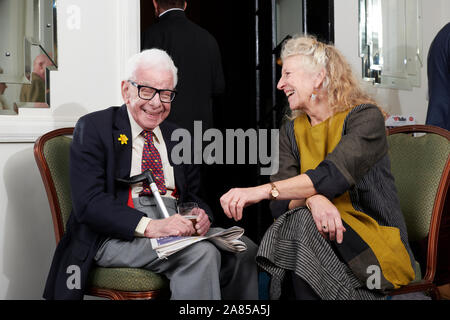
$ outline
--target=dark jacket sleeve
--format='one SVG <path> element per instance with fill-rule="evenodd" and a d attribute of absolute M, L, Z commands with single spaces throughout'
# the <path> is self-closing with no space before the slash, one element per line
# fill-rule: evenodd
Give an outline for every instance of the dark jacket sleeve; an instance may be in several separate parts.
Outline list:
<path fill-rule="evenodd" d="M 290 178 L 300 174 L 300 161 L 298 149 L 294 136 L 293 121 L 288 121 L 280 127 L 279 150 L 279 168 L 278 172 L 270 177 L 270 181 L 274 182 Z M 290 200 L 278 200 L 269 202 L 273 218 L 277 218 L 288 210 L 288 207 Z"/>
<path fill-rule="evenodd" d="M 221 55 L 219 47 L 215 39 L 211 37 L 210 43 L 211 41 L 210 47 L 211 45 L 210 53 L 211 51 L 210 58 L 214 61 L 210 62 L 213 69 L 212 72 L 212 89 L 211 91 L 213 96 L 218 96 L 224 94 L 225 90 L 225 80 L 223 72 Z"/>
<path fill-rule="evenodd" d="M 105 141 L 105 135 L 100 133 L 101 129 L 88 117 L 83 117 L 78 122 L 74 131 L 73 139 L 70 156 L 70 168 L 71 188 L 74 217 L 78 223 L 84 224 L 98 234 L 126 240 L 133 240 L 135 228 L 144 214 L 127 206 L 116 198 L 113 192 L 107 191 L 107 186 L 113 184 L 112 162 L 113 156 L 110 149 L 113 141 Z"/>
<path fill-rule="evenodd" d="M 450 22 L 447 25 L 443 27 L 432 42 L 428 55 L 427 65 L 428 87 L 429 101 L 426 120 L 426 124 L 438 126 L 445 129 L 450 130 Z"/>
<path fill-rule="evenodd" d="M 333 151 L 313 170 L 309 170 L 305 172 L 311 179 L 317 192 L 326 196 L 330 199 L 334 198 L 345 192 L 356 184 L 369 170 L 374 165 L 386 154 L 388 149 L 386 135 L 384 119 L 379 109 L 373 105 L 363 105 L 357 107 L 349 113 L 345 122 L 342 138 Z"/>

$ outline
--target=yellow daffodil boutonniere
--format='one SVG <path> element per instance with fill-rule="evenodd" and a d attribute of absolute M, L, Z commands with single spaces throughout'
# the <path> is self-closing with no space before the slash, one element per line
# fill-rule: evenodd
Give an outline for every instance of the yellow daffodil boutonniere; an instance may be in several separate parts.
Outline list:
<path fill-rule="evenodd" d="M 121 133 L 118 139 L 121 143 L 121 145 L 126 144 L 127 144 L 128 139 L 126 135 L 122 134 Z"/>

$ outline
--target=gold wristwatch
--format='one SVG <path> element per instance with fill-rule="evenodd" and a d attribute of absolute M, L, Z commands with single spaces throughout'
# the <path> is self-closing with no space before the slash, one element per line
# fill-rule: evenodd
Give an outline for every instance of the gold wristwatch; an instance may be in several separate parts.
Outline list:
<path fill-rule="evenodd" d="M 271 185 L 270 198 L 272 200 L 276 200 L 279 195 L 279 192 L 274 183 L 271 182 L 270 185 Z"/>

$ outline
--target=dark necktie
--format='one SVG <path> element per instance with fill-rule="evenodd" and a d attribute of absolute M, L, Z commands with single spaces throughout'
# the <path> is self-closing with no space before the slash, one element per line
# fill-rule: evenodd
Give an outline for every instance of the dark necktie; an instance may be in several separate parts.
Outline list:
<path fill-rule="evenodd" d="M 144 171 L 150 169 L 152 173 L 159 191 L 162 195 L 166 194 L 167 188 L 166 190 L 165 183 L 164 174 L 160 155 L 153 142 L 153 132 L 144 130 L 140 133 L 145 139 L 142 157 L 141 169 L 143 173 Z M 143 190 L 140 194 L 140 196 L 144 195 L 148 195 L 152 194 L 152 193 L 146 180 L 143 184 Z"/>

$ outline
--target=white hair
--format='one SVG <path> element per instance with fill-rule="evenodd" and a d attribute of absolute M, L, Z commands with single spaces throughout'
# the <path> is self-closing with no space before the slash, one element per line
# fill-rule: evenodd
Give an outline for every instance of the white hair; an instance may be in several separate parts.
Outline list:
<path fill-rule="evenodd" d="M 151 49 L 145 50 L 132 56 L 127 62 L 125 67 L 125 71 L 124 80 L 130 80 L 134 79 L 135 74 L 139 67 L 144 67 L 153 68 L 157 70 L 169 71 L 172 72 L 173 78 L 174 88 L 176 85 L 178 80 L 177 71 L 178 71 L 172 59 L 164 50 L 156 49 Z"/>

